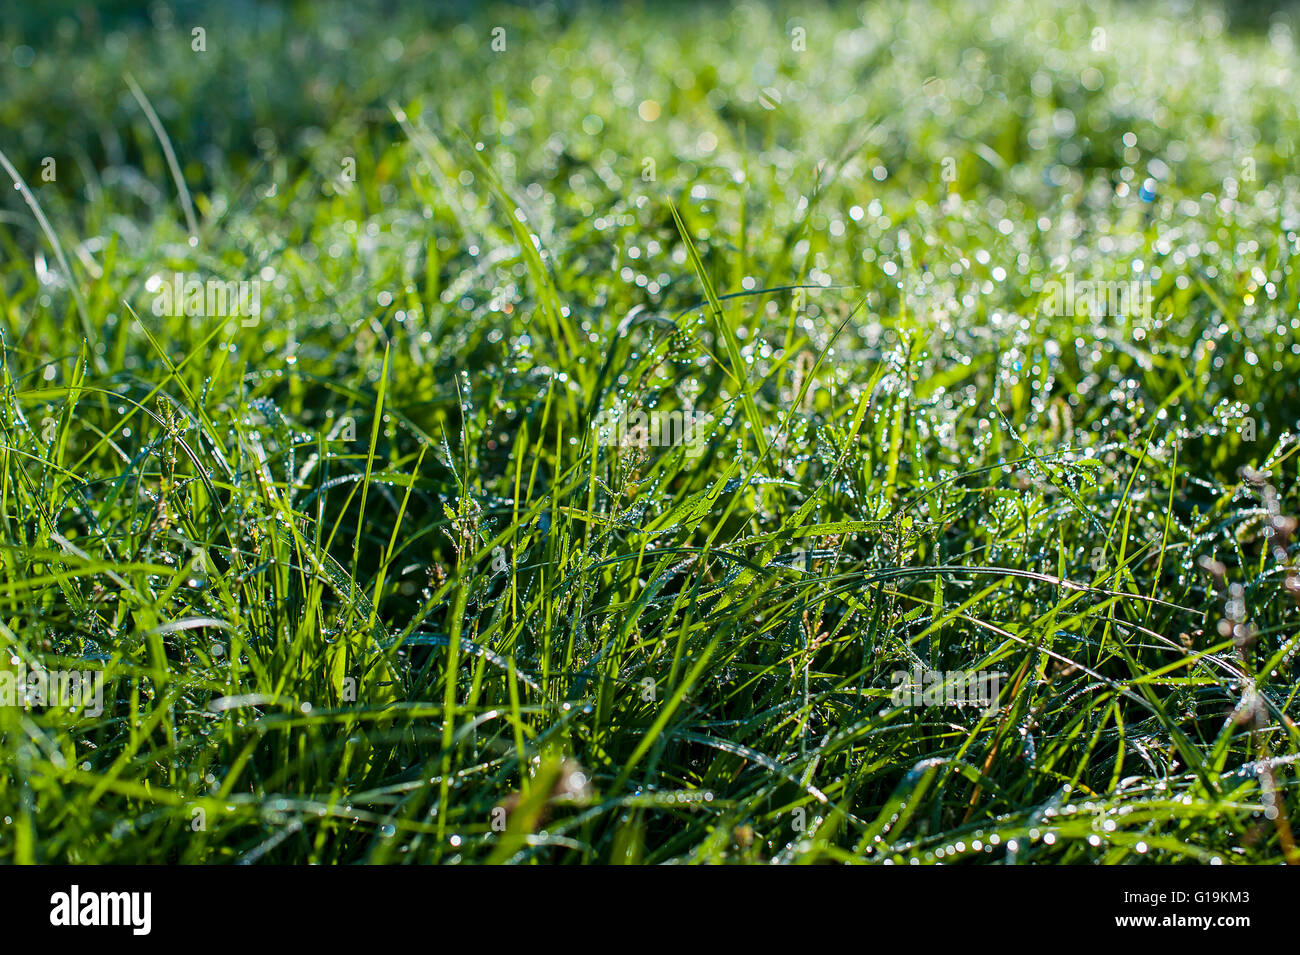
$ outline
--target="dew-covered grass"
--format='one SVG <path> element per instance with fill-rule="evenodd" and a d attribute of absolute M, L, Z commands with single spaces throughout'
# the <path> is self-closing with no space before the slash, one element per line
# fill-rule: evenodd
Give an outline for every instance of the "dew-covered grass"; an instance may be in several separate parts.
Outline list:
<path fill-rule="evenodd" d="M 241 4 L 7 14 L 0 37 L 0 143 L 7 187 L 0 213 L 0 668 L 102 671 L 103 712 L 0 705 L 0 862 L 555 863 L 663 862 L 1274 863 L 1300 861 L 1291 832 L 1296 813 L 1300 335 L 1297 49 L 1290 19 L 1235 21 L 1213 6 L 1003 1 L 919 5 L 632 4 L 490 9 L 318 3 L 278 12 Z M 896 673 L 1000 674 L 990 705 L 905 705 Z M 185 295 L 185 280 L 248 284 L 259 311 L 233 317 Z M 661 440 L 635 441 L 643 419 Z"/>

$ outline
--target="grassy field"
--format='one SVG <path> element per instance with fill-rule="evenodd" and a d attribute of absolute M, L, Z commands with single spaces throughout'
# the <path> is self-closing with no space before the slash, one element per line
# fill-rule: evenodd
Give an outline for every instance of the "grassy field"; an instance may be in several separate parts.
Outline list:
<path fill-rule="evenodd" d="M 250 863 L 1297 863 L 1296 819 L 1300 338 L 1297 39 L 1289 16 L 1235 21 L 1213 6 L 1008 1 L 921 5 L 633 4 L 491 9 L 352 4 L 68 7 L 0 15 L 0 167 L 0 336 L 0 694 L 0 862 Z M 82 671 L 98 702 L 12 692 L 41 672 Z"/>

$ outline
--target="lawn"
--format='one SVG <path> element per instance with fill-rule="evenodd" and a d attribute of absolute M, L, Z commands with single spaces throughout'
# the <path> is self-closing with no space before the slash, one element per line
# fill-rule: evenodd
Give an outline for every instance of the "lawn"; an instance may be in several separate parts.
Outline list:
<path fill-rule="evenodd" d="M 1300 203 L 1297 23 L 1293 13 L 1236 15 L 1199 3 L 663 4 L 367 5 L 41 4 L 0 14 L 0 183 L 0 344 L 0 798 L 0 863 L 1296 863 L 1300 566 Z"/>

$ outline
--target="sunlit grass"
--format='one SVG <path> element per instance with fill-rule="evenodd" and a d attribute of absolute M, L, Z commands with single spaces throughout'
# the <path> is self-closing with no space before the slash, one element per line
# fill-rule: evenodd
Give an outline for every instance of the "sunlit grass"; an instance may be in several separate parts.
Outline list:
<path fill-rule="evenodd" d="M 1297 461 L 1300 396 L 1296 48 L 1288 26 L 1236 31 L 1211 9 L 977 3 L 821 9 L 608 6 L 373 18 L 341 4 L 277 13 L 56 21 L 50 32 L 0 44 L 0 151 L 23 186 L 0 209 L 0 637 L 12 667 L 103 668 L 104 713 L 0 706 L 0 860 L 16 862 L 1267 862 L 1296 856 Z M 893 674 L 917 670 L 1004 673 L 992 706 L 900 706 Z M 699 421 L 696 445 L 617 443 L 639 416 L 662 433 Z M 235 314 L 224 283 L 255 283 L 257 315 Z M 189 279 L 201 294 L 158 308 L 159 296 Z M 1086 300 L 1083 282 L 1133 298 Z"/>

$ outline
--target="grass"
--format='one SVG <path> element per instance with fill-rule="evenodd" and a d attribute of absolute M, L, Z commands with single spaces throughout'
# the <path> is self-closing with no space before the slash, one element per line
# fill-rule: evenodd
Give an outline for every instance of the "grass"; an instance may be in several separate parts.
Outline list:
<path fill-rule="evenodd" d="M 0 665 L 103 671 L 103 713 L 0 706 L 0 860 L 11 862 L 358 863 L 1297 863 L 1296 818 L 1300 335 L 1295 35 L 1287 15 L 1239 26 L 1213 7 L 1011 2 L 817 7 L 608 5 L 361 13 L 351 4 L 123 9 L 0 22 L 0 148 L 15 189 L 0 212 Z M 901 706 L 893 673 L 917 670 L 1005 673 L 992 706 Z M 157 314 L 159 290 L 175 276 L 258 284 L 259 315 Z M 1148 282 L 1151 308 L 1088 314 L 1050 304 L 1065 282 Z M 623 415 L 676 421 L 703 415 L 701 446 L 616 443 Z"/>

